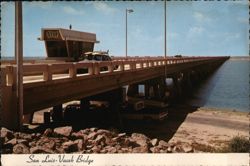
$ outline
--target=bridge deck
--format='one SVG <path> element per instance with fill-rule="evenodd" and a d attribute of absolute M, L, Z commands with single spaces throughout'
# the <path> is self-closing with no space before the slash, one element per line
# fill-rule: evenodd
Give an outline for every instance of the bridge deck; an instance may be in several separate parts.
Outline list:
<path fill-rule="evenodd" d="M 214 63 L 224 62 L 229 57 L 190 57 L 188 58 L 176 58 L 166 59 L 162 58 L 132 59 L 125 60 L 119 59 L 109 62 L 89 62 L 67 63 L 45 64 L 26 64 L 23 66 L 24 76 L 24 114 L 32 113 L 32 112 L 59 104 L 70 101 L 93 95 L 114 89 L 127 85 L 159 77 L 164 76 L 165 72 L 169 74 L 186 70 L 196 67 L 205 66 Z M 16 65 L 10 65 L 1 68 L 1 87 L 4 95 L 5 95 L 4 108 L 10 109 L 15 101 L 15 97 L 16 88 L 15 77 Z M 88 69 L 88 73 L 84 74 L 77 74 L 77 70 L 82 68 Z M 102 67 L 107 67 L 108 71 L 101 71 Z M 65 74 L 57 74 L 62 72 Z"/>

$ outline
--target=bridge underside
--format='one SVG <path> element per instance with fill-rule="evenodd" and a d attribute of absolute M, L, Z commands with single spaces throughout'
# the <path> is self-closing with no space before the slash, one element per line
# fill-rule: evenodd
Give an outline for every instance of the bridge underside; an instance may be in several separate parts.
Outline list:
<path fill-rule="evenodd" d="M 191 86 L 191 85 L 198 81 L 208 73 L 214 70 L 223 63 L 226 59 L 211 59 L 213 60 L 208 60 L 175 64 L 171 64 L 159 66 L 152 66 L 146 70 L 142 68 L 142 69 L 129 70 L 103 73 L 94 75 L 87 75 L 83 77 L 77 77 L 70 79 L 61 79 L 50 81 L 36 82 L 24 84 L 24 115 L 30 114 L 36 111 L 46 108 L 51 107 L 74 100 L 78 100 L 120 88 L 127 85 L 146 84 L 152 84 L 152 80 L 156 80 L 156 84 L 166 79 L 166 76 L 174 80 L 177 96 L 181 94 L 180 91 L 184 89 L 185 85 Z M 3 102 L 4 110 L 2 114 L 3 119 L 2 124 L 3 126 L 7 126 L 11 128 L 15 128 L 18 115 L 16 108 L 17 100 L 15 96 L 16 92 L 14 86 L 9 86 L 2 88 L 2 93 L 5 94 L 5 99 Z M 165 80 L 161 83 L 164 84 Z"/>

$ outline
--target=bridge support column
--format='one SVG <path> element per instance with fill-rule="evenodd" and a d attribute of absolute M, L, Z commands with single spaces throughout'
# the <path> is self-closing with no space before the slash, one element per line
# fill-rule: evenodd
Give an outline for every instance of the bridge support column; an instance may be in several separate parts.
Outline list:
<path fill-rule="evenodd" d="M 57 105 L 53 107 L 52 120 L 55 122 L 59 122 L 63 120 L 63 109 L 62 104 L 58 104 L 60 105 Z"/>
<path fill-rule="evenodd" d="M 187 73 L 184 73 L 182 84 L 182 90 L 187 93 L 190 93 L 192 89 L 192 83 L 190 79 L 190 74 L 191 76 L 190 72 L 185 72 Z"/>
<path fill-rule="evenodd" d="M 120 128 L 124 125 L 123 124 L 121 114 L 121 106 L 124 100 L 124 90 L 123 88 L 119 88 L 117 89 L 112 92 L 112 96 L 109 100 L 111 115 L 111 121 Z"/>
<path fill-rule="evenodd" d="M 89 99 L 88 98 L 84 98 L 80 100 L 80 110 L 83 111 L 89 111 L 90 103 Z"/>
<path fill-rule="evenodd" d="M 133 96 L 137 94 L 138 94 L 138 90 L 139 90 L 138 84 L 132 84 L 130 85 L 129 85 L 127 94 L 129 95 L 127 96 Z"/>
<path fill-rule="evenodd" d="M 174 90 L 176 98 L 181 98 L 182 94 L 181 84 L 180 83 L 178 79 L 178 76 L 176 75 L 173 76 Z"/>

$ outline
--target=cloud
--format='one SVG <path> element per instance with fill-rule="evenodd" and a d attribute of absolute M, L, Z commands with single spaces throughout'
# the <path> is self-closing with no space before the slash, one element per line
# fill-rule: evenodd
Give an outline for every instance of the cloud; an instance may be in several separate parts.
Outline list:
<path fill-rule="evenodd" d="M 248 24 L 249 23 L 249 19 L 247 18 L 238 17 L 237 20 L 239 22 L 244 24 Z"/>
<path fill-rule="evenodd" d="M 107 13 L 105 14 L 114 13 L 116 10 L 115 9 L 111 7 L 105 2 L 94 2 L 92 3 L 95 9 L 102 12 Z"/>
<path fill-rule="evenodd" d="M 189 29 L 189 33 L 192 34 L 202 34 L 204 32 L 204 28 L 199 26 L 200 27 L 192 27 Z"/>
<path fill-rule="evenodd" d="M 47 9 L 51 8 L 54 2 L 50 1 L 45 1 L 47 2 L 38 1 L 40 2 L 23 2 L 26 3 L 32 7 L 38 7 L 43 9 Z"/>
<path fill-rule="evenodd" d="M 84 13 L 84 11 L 82 10 L 78 10 L 70 6 L 65 6 L 61 8 L 63 9 L 63 11 L 68 14 L 75 15 L 83 15 Z"/>
<path fill-rule="evenodd" d="M 224 36 L 225 36 L 224 41 L 225 42 L 233 41 L 239 39 L 240 37 L 240 33 L 225 33 Z"/>
<path fill-rule="evenodd" d="M 202 14 L 204 13 L 198 12 L 197 11 L 193 13 L 193 16 L 195 19 L 196 20 L 199 22 L 210 22 L 211 20 L 210 16 L 209 18 L 208 15 Z"/>

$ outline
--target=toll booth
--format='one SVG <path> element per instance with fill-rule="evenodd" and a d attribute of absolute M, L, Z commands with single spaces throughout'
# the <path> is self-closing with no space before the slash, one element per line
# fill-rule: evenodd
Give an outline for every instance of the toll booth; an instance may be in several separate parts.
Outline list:
<path fill-rule="evenodd" d="M 77 61 L 80 56 L 86 52 L 93 52 L 95 43 L 99 43 L 100 42 L 96 40 L 96 34 L 93 33 L 83 32 L 73 30 L 58 28 L 42 28 L 41 33 L 41 37 L 37 39 L 45 42 L 45 46 L 48 60 L 58 60 L 73 61 Z"/>

